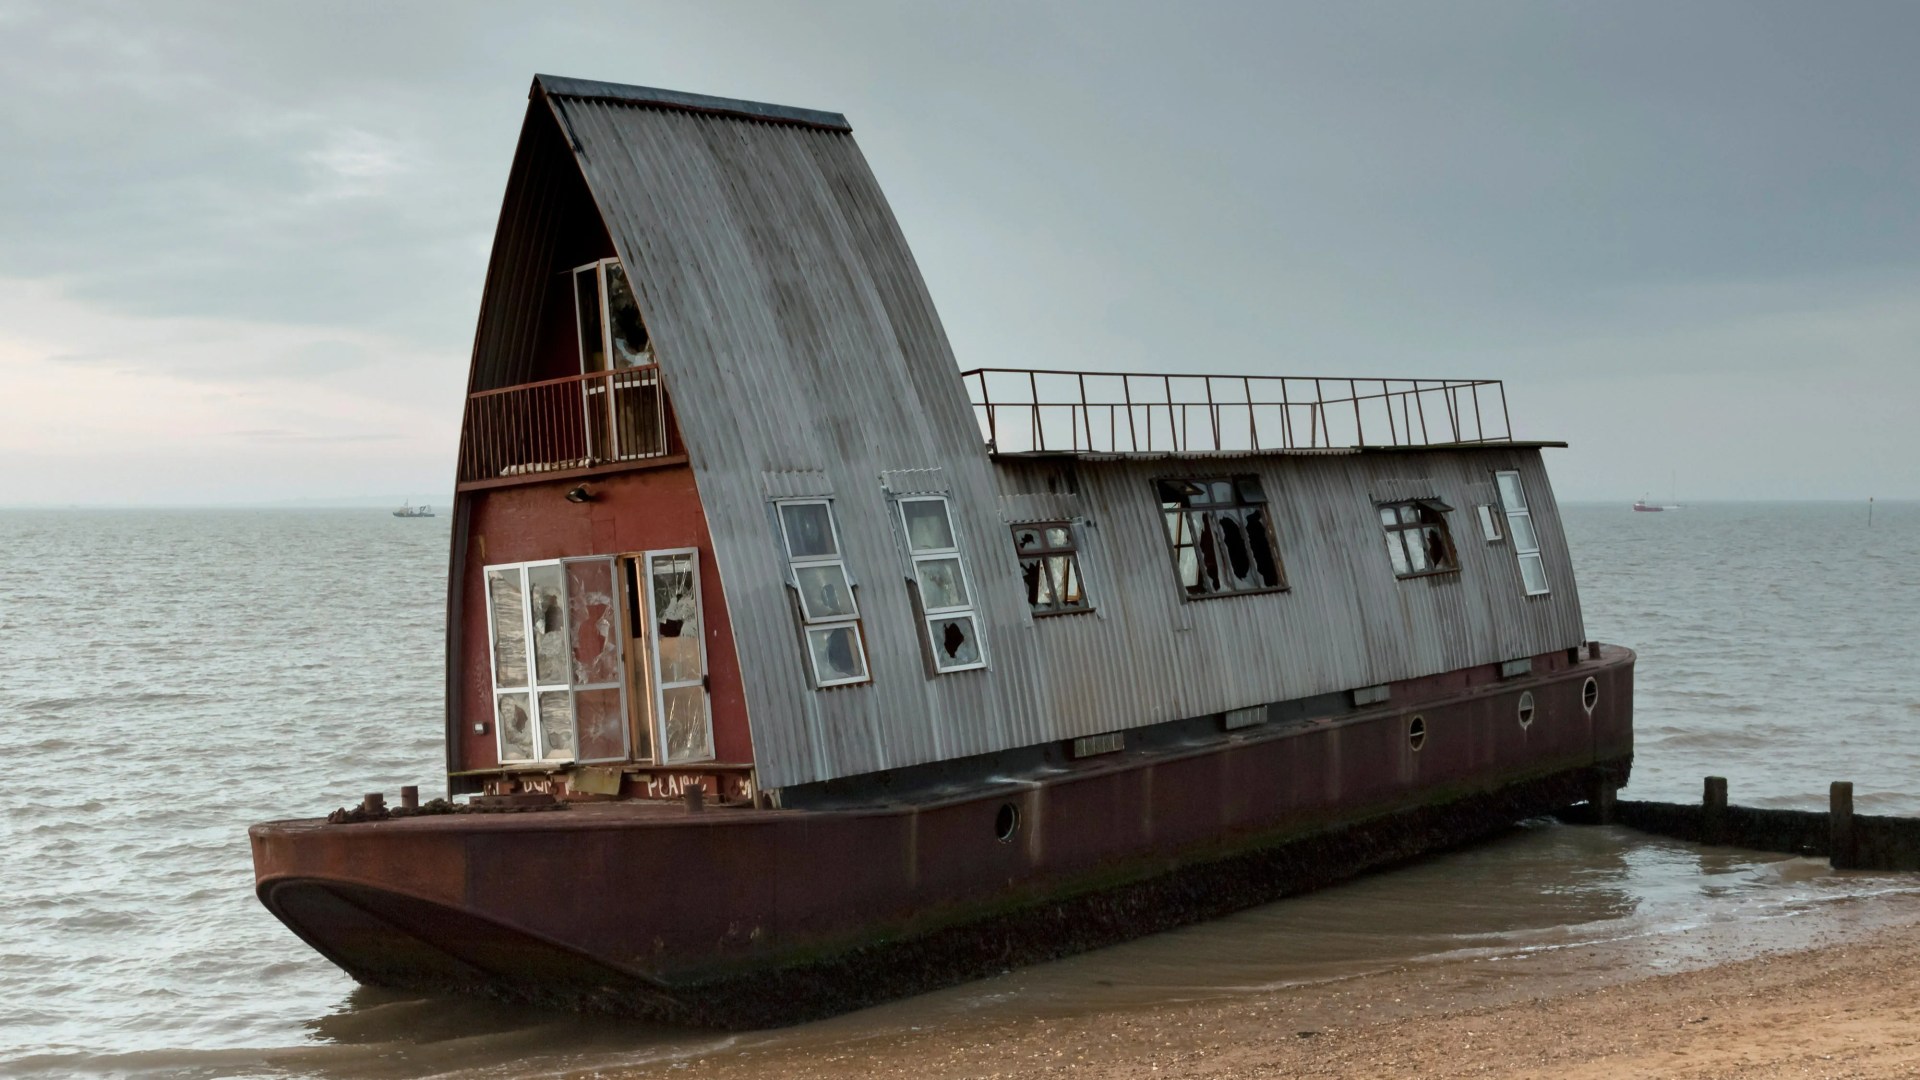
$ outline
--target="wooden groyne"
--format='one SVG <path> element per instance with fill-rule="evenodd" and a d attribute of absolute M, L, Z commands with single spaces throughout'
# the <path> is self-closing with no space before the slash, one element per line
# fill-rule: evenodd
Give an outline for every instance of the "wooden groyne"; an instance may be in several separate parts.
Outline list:
<path fill-rule="evenodd" d="M 1607 821 L 1650 833 L 1705 844 L 1730 846 L 1829 859 L 1834 868 L 1893 871 L 1920 871 L 1920 819 L 1856 814 L 1853 807 L 1853 784 L 1842 781 L 1831 784 L 1829 808 L 1826 812 L 1730 806 L 1726 778 L 1706 776 L 1700 804 L 1600 799 L 1568 816 L 1570 820 Z"/>

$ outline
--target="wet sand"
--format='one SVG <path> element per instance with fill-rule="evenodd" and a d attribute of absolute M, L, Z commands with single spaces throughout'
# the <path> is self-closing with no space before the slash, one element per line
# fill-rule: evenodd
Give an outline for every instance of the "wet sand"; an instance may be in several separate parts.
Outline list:
<path fill-rule="evenodd" d="M 937 1029 L 786 1042 L 757 1049 L 749 1036 L 721 1053 L 594 1075 L 636 1080 L 658 1077 L 863 1077 L 924 1079 L 1039 1076 L 1224 1078 L 1432 1076 L 1437 1077 L 1920 1077 L 1920 898 L 1908 896 L 1861 901 L 1860 919 L 1851 925 L 1825 926 L 1792 949 L 1675 971 L 1676 941 L 1614 942 L 1505 958 L 1461 959 L 1405 966 L 1346 979 L 1219 999 L 1056 1017 L 949 1024 Z"/>

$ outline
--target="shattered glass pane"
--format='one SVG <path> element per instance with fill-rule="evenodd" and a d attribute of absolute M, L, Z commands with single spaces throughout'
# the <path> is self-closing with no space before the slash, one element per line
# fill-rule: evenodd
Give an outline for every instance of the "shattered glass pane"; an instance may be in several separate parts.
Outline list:
<path fill-rule="evenodd" d="M 1076 607 L 1084 604 L 1076 557 L 1070 554 L 1048 558 L 1050 577 L 1056 586 L 1058 603 L 1064 607 Z"/>
<path fill-rule="evenodd" d="M 494 630 L 494 683 L 496 688 L 523 687 L 528 684 L 528 666 L 519 568 L 489 569 L 487 575 L 489 608 Z"/>
<path fill-rule="evenodd" d="M 1496 473 L 1496 479 L 1503 507 L 1509 512 L 1519 511 L 1527 508 L 1518 473 Z"/>
<path fill-rule="evenodd" d="M 844 566 L 837 563 L 814 566 L 797 567 L 794 572 L 805 619 L 811 621 L 840 617 L 851 617 L 857 613 Z"/>
<path fill-rule="evenodd" d="M 1234 583 L 1241 587 L 1260 587 L 1258 582 L 1246 581 L 1252 568 L 1252 561 L 1243 523 L 1233 511 L 1220 511 L 1217 516 L 1222 544 L 1226 557 L 1228 570 Z"/>
<path fill-rule="evenodd" d="M 917 561 L 916 566 L 923 607 L 929 611 L 966 607 L 969 602 L 959 558 L 954 557 Z"/>
<path fill-rule="evenodd" d="M 1434 569 L 1446 569 L 1451 567 L 1452 561 L 1442 529 L 1434 526 L 1426 526 L 1419 533 L 1425 543 L 1428 565 Z"/>
<path fill-rule="evenodd" d="M 1219 560 L 1214 534 L 1209 521 L 1211 514 L 1195 512 L 1189 515 L 1191 520 L 1189 526 L 1196 541 L 1195 548 L 1199 556 L 1199 563 L 1204 579 L 1198 586 L 1202 591 L 1210 593 L 1221 591 L 1221 580 Z"/>
<path fill-rule="evenodd" d="M 979 664 L 980 654 L 975 635 L 974 620 L 969 615 L 951 618 L 930 620 L 937 664 L 943 670 Z"/>
<path fill-rule="evenodd" d="M 562 569 L 558 564 L 527 566 L 528 601 L 533 637 L 536 683 L 540 685 L 566 685 L 569 675 L 569 667 Z"/>
<path fill-rule="evenodd" d="M 1277 588 L 1284 584 L 1273 548 L 1270 529 L 1264 510 L 1255 509 L 1247 512 L 1245 517 L 1252 556 L 1262 587 Z"/>
<path fill-rule="evenodd" d="M 538 696 L 540 729 L 542 737 L 542 757 L 551 760 L 568 760 L 573 758 L 575 741 L 570 691 L 542 691 Z"/>
<path fill-rule="evenodd" d="M 857 628 L 852 625 L 807 630 L 807 640 L 817 682 L 822 684 L 864 678 L 866 674 Z"/>
<path fill-rule="evenodd" d="M 1516 551 L 1527 552 L 1539 551 L 1538 539 L 1529 515 L 1522 514 L 1509 517 L 1509 522 Z"/>
<path fill-rule="evenodd" d="M 1530 595 L 1549 591 L 1542 558 L 1538 553 L 1519 555 L 1519 562 L 1526 590 Z"/>
<path fill-rule="evenodd" d="M 1041 547 L 1041 534 L 1039 530 L 1031 529 L 1016 529 L 1014 533 L 1016 550 L 1023 553 Z"/>
<path fill-rule="evenodd" d="M 907 531 L 910 548 L 916 553 L 937 550 L 951 550 L 956 546 L 947 505 L 944 499 L 924 499 L 901 502 L 901 508 Z"/>
<path fill-rule="evenodd" d="M 1417 573 L 1424 572 L 1429 568 L 1424 546 L 1420 541 L 1420 535 L 1416 530 L 1397 534 L 1406 538 L 1405 548 L 1410 572 Z"/>
<path fill-rule="evenodd" d="M 534 733 L 528 693 L 499 694 L 496 702 L 497 714 L 496 721 L 500 747 L 502 761 L 531 760 L 534 756 Z"/>
<path fill-rule="evenodd" d="M 1386 534 L 1386 544 L 1396 575 L 1404 575 L 1411 572 L 1402 542 L 1401 535 L 1397 532 Z"/>
<path fill-rule="evenodd" d="M 613 560 L 592 559 L 565 562 L 569 627 L 571 631 L 572 661 L 571 681 L 576 686 L 621 682 L 623 677 L 619 612 L 614 590 Z"/>
<path fill-rule="evenodd" d="M 578 731 L 579 757 L 583 760 L 621 759 L 626 756 L 625 736 L 627 724 L 620 702 L 619 688 L 576 691 L 574 697 L 574 717 Z"/>
<path fill-rule="evenodd" d="M 662 694 L 663 723 L 666 741 L 666 760 L 671 763 L 712 758 L 711 730 L 708 721 L 706 692 L 700 685 L 665 689 Z"/>
<path fill-rule="evenodd" d="M 1053 590 L 1042 560 L 1030 559 L 1021 561 L 1021 571 L 1028 604 L 1035 609 L 1050 608 L 1053 604 Z"/>
<path fill-rule="evenodd" d="M 652 613 L 657 641 L 657 665 L 662 685 L 699 681 L 703 674 L 700 609 L 695 587 L 693 555 L 658 557 L 651 561 L 652 585 Z"/>
<path fill-rule="evenodd" d="M 653 364 L 651 344 L 623 266 L 615 261 L 606 265 L 608 318 L 616 368 L 622 368 Z"/>
<path fill-rule="evenodd" d="M 837 555 L 829 508 L 824 503 L 791 503 L 781 505 L 780 509 L 790 556 L 795 558 Z"/>

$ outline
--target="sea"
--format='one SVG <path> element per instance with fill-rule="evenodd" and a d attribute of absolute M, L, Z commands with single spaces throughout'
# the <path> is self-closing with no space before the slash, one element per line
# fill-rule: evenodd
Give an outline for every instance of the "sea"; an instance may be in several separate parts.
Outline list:
<path fill-rule="evenodd" d="M 254 898 L 246 827 L 257 820 L 314 815 L 405 784 L 442 789 L 442 639 L 449 519 L 397 519 L 380 510 L 74 510 L 0 510 L 0 773 L 0 1076 L 415 1078 L 552 1076 L 794 1047 L 828 1053 L 864 1038 L 1021 1015 L 1080 1015 L 1259 992 L 1422 963 L 1517 958 L 1589 943 L 1647 942 L 1638 962 L 1676 968 L 1783 948 L 1869 923 L 1875 906 L 1920 894 L 1920 877 L 1831 872 L 1824 861 L 1695 846 L 1607 828 L 1528 822 L 1491 841 L 1212 922 L 795 1029 L 723 1036 L 360 988 L 276 922 Z M 1920 814 L 1920 503 L 1866 504 L 1712 503 L 1638 514 L 1622 503 L 1563 507 L 1589 636 L 1637 648 L 1636 765 L 1625 799 L 1698 800 L 1705 775 L 1725 775 L 1736 804 L 1822 809 L 1831 780 L 1852 780 L 1862 813 Z"/>

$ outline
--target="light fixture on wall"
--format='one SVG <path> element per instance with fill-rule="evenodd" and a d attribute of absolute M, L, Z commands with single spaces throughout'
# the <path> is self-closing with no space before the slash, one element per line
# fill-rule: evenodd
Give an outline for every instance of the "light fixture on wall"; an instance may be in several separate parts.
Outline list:
<path fill-rule="evenodd" d="M 571 489 L 565 493 L 566 500 L 575 503 L 586 503 L 594 500 L 594 495 L 586 484 L 581 484 Z"/>

